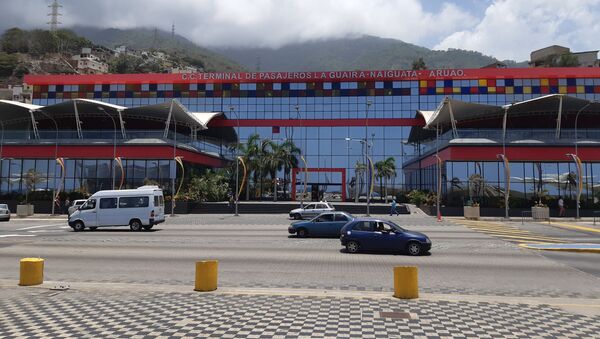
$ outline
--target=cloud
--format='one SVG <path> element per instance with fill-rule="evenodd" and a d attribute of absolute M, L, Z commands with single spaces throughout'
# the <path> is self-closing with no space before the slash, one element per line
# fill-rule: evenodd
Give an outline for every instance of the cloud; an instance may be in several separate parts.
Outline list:
<path fill-rule="evenodd" d="M 442 34 L 471 28 L 477 19 L 451 2 L 439 2 L 436 8 L 424 9 L 420 0 L 252 0 L 173 0 L 169 1 L 151 0 L 111 0 L 95 1 L 61 0 L 63 6 L 61 19 L 64 27 L 75 25 L 122 28 L 143 27 L 155 27 L 169 31 L 174 21 L 177 33 L 205 46 L 235 46 L 276 47 L 296 42 L 361 35 L 365 34 L 397 39 L 423 45 L 431 45 Z M 22 0 L 4 4 L 5 9 L 0 16 L 3 25 L 16 25 L 22 27 L 46 27 L 49 0 Z"/>
<path fill-rule="evenodd" d="M 487 8 L 481 21 L 471 29 L 459 30 L 447 36 L 433 48 L 440 49 L 457 48 L 480 51 L 499 59 L 528 60 L 531 51 L 551 45 L 556 44 L 570 47 L 572 51 L 581 51 L 598 49 L 598 36 L 600 36 L 600 24 L 597 20 L 600 16 L 600 0 L 531 0 L 527 1 L 517 0 L 497 0 Z"/>

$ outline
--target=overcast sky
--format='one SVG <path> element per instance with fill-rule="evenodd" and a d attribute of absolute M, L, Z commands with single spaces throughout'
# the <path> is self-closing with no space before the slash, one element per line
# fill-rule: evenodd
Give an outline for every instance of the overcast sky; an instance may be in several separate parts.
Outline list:
<path fill-rule="evenodd" d="M 502 59 L 528 60 L 530 51 L 553 44 L 565 45 L 575 51 L 600 49 L 600 0 L 328 0 L 96 0 L 58 0 L 62 5 L 61 27 L 80 25 L 121 28 L 154 27 L 169 31 L 174 21 L 177 33 L 203 46 L 232 46 L 275 47 L 310 40 L 356 36 L 364 34 L 397 39 L 434 49 L 456 48 L 474 50 Z M 1 0 L 0 29 L 16 26 L 23 28 L 46 27 L 49 0 Z"/>

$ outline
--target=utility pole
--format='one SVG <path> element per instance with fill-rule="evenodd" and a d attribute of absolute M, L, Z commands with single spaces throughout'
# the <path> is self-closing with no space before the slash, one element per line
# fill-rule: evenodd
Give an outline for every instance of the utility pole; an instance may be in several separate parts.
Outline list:
<path fill-rule="evenodd" d="M 174 41 L 175 35 L 175 26 L 174 21 L 173 21 L 171 29 L 171 40 Z"/>
<path fill-rule="evenodd" d="M 57 0 L 54 0 L 52 4 L 48 5 L 48 8 L 52 9 L 50 10 L 52 11 L 46 15 L 50 17 L 50 21 L 46 23 L 51 26 L 50 27 L 50 31 L 52 32 L 56 32 L 58 28 L 58 25 L 63 23 L 58 21 L 58 17 L 63 15 L 59 13 L 59 9 L 63 6 L 59 4 Z"/>

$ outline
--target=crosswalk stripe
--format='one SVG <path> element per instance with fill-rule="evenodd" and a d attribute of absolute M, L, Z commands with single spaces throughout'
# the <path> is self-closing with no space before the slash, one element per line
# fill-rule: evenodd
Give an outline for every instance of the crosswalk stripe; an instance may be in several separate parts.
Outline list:
<path fill-rule="evenodd" d="M 499 238 L 506 241 L 517 243 L 535 243 L 539 244 L 544 243 L 564 243 L 565 241 L 555 238 L 537 234 L 526 230 L 522 230 L 515 227 L 503 224 L 485 222 L 466 221 L 456 221 L 464 226 L 477 232 L 487 234 L 491 236 Z"/>

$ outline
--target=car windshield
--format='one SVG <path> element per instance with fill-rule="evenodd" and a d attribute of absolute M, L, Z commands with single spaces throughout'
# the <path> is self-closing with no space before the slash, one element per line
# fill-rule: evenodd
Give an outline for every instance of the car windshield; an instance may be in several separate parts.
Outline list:
<path fill-rule="evenodd" d="M 3 209 L 8 209 L 8 208 L 7 204 L 0 204 L 0 208 Z"/>

